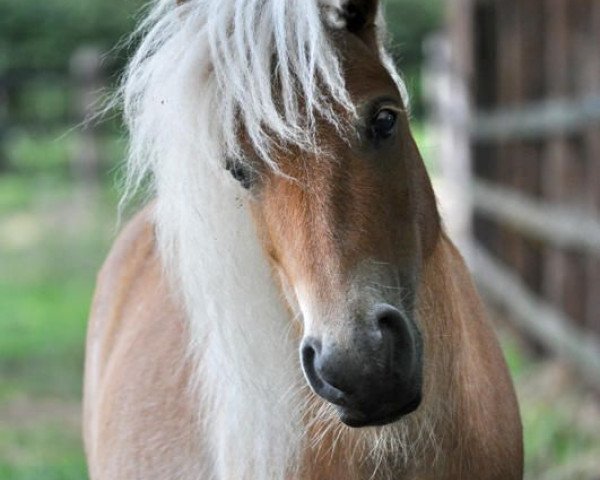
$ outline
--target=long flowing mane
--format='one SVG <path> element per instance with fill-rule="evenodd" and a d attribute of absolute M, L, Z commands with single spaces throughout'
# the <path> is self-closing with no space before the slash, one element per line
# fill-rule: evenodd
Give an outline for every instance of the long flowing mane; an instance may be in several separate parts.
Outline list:
<path fill-rule="evenodd" d="M 274 144 L 294 145 L 306 150 L 315 148 L 315 118 L 319 116 L 340 127 L 333 111 L 340 108 L 352 113 L 354 109 L 344 83 L 340 57 L 330 40 L 330 29 L 340 28 L 340 2 L 327 0 L 189 0 L 178 5 L 175 0 L 158 0 L 138 28 L 139 47 L 126 72 L 121 90 L 130 137 L 126 196 L 132 193 L 148 176 L 156 199 L 155 220 L 160 252 L 188 312 L 191 342 L 190 351 L 198 368 L 196 389 L 202 394 L 199 402 L 215 464 L 210 467 L 221 478 L 285 478 L 299 461 L 305 432 L 305 404 L 308 391 L 302 377 L 287 306 L 273 277 L 241 198 L 243 194 L 224 169 L 225 158 L 243 160 L 238 136 L 242 127 L 252 147 L 269 167 L 278 168 L 270 155 Z M 383 48 L 384 24 L 380 19 L 381 59 L 396 79 L 402 93 L 406 91 Z"/>

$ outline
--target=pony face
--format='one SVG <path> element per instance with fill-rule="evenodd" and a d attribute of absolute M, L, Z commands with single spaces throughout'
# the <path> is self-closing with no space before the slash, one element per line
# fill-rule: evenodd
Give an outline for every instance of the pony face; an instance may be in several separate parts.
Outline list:
<path fill-rule="evenodd" d="M 232 175 L 253 192 L 252 211 L 266 251 L 280 278 L 289 303 L 301 319 L 303 336 L 300 351 L 305 376 L 314 392 L 336 406 L 343 422 L 352 427 L 388 424 L 415 410 L 421 402 L 424 351 L 421 330 L 415 311 L 421 263 L 437 231 L 437 214 L 430 185 L 410 130 L 402 98 L 395 83 L 370 42 L 351 31 L 334 33 L 334 41 L 342 56 L 346 85 L 356 107 L 356 115 L 347 118 L 348 132 L 342 133 L 323 118 L 317 121 L 319 153 L 308 153 L 293 148 L 280 150 L 275 157 L 280 171 L 257 168 L 254 173 L 232 166 Z M 424 223 L 424 215 L 431 215 Z"/>

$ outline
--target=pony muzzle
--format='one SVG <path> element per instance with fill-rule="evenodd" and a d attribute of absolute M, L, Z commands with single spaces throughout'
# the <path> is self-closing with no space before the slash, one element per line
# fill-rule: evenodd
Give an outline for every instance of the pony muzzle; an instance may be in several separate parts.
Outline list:
<path fill-rule="evenodd" d="M 415 323 L 405 314 L 386 303 L 376 306 L 364 321 L 356 321 L 350 335 L 343 335 L 343 341 L 330 335 L 319 338 L 313 335 L 304 338 L 301 348 L 301 361 L 306 378 L 314 393 L 336 406 L 342 422 L 351 427 L 363 427 L 389 424 L 416 410 L 421 403 L 423 362 L 421 335 Z"/>

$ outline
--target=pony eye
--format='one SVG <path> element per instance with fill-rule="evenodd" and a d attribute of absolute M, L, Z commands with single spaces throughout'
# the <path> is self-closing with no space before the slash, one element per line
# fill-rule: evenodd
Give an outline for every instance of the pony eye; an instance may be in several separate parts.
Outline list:
<path fill-rule="evenodd" d="M 393 134 L 394 130 L 397 120 L 397 113 L 390 109 L 381 109 L 375 116 L 372 121 L 371 128 L 374 138 L 379 139 L 384 139 L 388 138 Z"/>
<path fill-rule="evenodd" d="M 252 188 L 253 180 L 253 175 L 249 168 L 243 165 L 238 162 L 228 160 L 226 166 L 226 168 L 230 173 L 234 179 L 240 183 L 243 188 L 248 189 Z"/>

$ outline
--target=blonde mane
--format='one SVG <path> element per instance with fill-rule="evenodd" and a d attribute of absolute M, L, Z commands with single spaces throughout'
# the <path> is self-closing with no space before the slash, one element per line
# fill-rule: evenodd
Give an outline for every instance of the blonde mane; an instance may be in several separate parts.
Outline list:
<path fill-rule="evenodd" d="M 126 198 L 148 177 L 156 200 L 155 221 L 161 256 L 189 313 L 191 348 L 198 370 L 194 377 L 207 433 L 212 463 L 197 478 L 287 478 L 298 468 L 305 440 L 304 407 L 306 388 L 299 363 L 296 342 L 292 337 L 288 308 L 275 281 L 243 202 L 245 193 L 224 169 L 225 158 L 233 157 L 243 161 L 238 137 L 242 126 L 251 145 L 266 164 L 276 168 L 269 154 L 275 144 L 295 145 L 303 149 L 314 148 L 316 115 L 341 128 L 333 112 L 340 108 L 352 113 L 354 109 L 341 74 L 340 58 L 330 40 L 329 29 L 340 28 L 340 2 L 331 0 L 189 0 L 178 6 L 175 0 L 157 0 L 137 30 L 140 44 L 125 74 L 121 93 L 130 134 Z M 405 96 L 405 90 L 382 45 L 381 57 Z"/>

